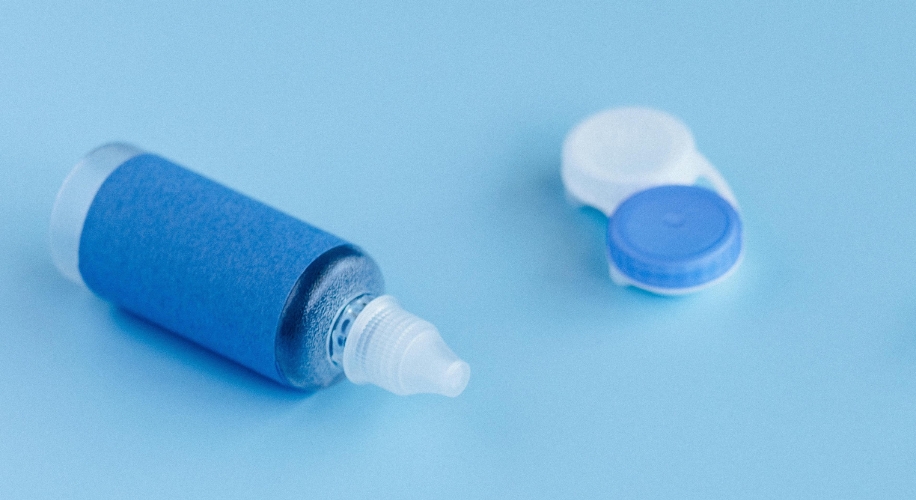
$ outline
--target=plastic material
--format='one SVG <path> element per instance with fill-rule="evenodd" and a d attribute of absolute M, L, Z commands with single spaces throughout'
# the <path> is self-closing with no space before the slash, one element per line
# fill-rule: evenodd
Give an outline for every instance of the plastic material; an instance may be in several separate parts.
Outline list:
<path fill-rule="evenodd" d="M 717 170 L 697 151 L 691 132 L 681 121 L 666 113 L 649 108 L 630 107 L 608 110 L 591 116 L 575 127 L 564 140 L 561 175 L 568 194 L 575 202 L 597 208 L 609 216 L 623 200 L 638 192 L 655 186 L 671 184 L 690 185 L 705 182 L 736 208 L 738 204 L 728 184 Z"/>
<path fill-rule="evenodd" d="M 561 173 L 568 197 L 572 202 L 596 207 L 609 217 L 607 251 L 611 277 L 618 284 L 635 286 L 658 294 L 679 294 L 692 292 L 713 284 L 728 275 L 740 262 L 743 250 L 742 231 L 737 201 L 724 178 L 696 148 L 691 132 L 681 121 L 668 114 L 654 109 L 631 107 L 608 110 L 589 117 L 570 131 L 564 143 Z"/>
<path fill-rule="evenodd" d="M 741 223 L 738 215 L 730 204 L 710 190 L 701 187 L 670 185 L 644 190 L 630 197 L 619 206 L 609 221 L 607 245 L 613 273 L 614 268 L 631 281 L 664 293 L 683 292 L 716 280 L 733 268 L 741 255 Z"/>
<path fill-rule="evenodd" d="M 87 213 L 80 236 L 78 267 L 83 282 L 97 295 L 281 383 L 308 390 L 330 384 L 342 374 L 326 361 L 324 338 L 338 308 L 360 294 L 383 292 L 375 265 L 345 241 L 280 212 L 158 156 L 143 154 L 128 159 L 110 173 L 98 190 Z M 341 275 L 335 280 L 322 280 L 328 273 Z"/>
<path fill-rule="evenodd" d="M 343 356 L 344 370 L 348 379 L 357 384 L 372 383 L 396 394 L 405 395 L 420 393 L 434 393 L 454 397 L 464 391 L 470 376 L 469 365 L 457 357 L 443 341 L 437 329 L 430 323 L 402 309 L 392 296 L 381 296 L 369 303 L 360 313 L 350 330 Z"/>
<path fill-rule="evenodd" d="M 76 165 L 65 180 L 56 198 L 52 212 L 50 226 L 50 249 L 53 261 L 62 274 L 69 279 L 79 284 L 85 284 L 79 272 L 79 245 L 84 223 L 94 198 L 104 182 L 113 171 L 128 160 L 144 152 L 128 144 L 112 143 L 93 150 Z"/>
<path fill-rule="evenodd" d="M 348 242 L 278 211 L 160 157 L 126 145 L 109 145 L 95 150 L 76 166 L 62 187 L 52 216 L 51 248 L 61 272 L 119 306 L 285 385 L 312 392 L 344 378 L 344 369 L 328 352 L 332 341 L 348 342 L 346 337 L 332 335 L 369 299 L 384 294 L 382 275 L 370 257 Z M 390 335 L 411 338 L 405 356 L 406 387 L 430 389 L 429 379 L 418 367 L 422 362 L 431 367 L 448 352 L 430 324 L 423 322 L 419 336 L 416 322 L 400 321 L 392 329 L 388 323 L 375 334 L 366 335 L 370 354 Z M 398 318 L 414 317 L 399 309 Z M 454 388 L 443 387 L 442 391 L 454 396 Z"/>

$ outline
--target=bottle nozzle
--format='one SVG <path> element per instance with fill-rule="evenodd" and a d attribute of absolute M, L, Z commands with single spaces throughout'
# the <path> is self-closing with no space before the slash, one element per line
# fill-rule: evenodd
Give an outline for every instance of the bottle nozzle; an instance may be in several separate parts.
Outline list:
<path fill-rule="evenodd" d="M 344 371 L 348 379 L 357 384 L 372 383 L 398 395 L 407 395 L 421 393 L 434 393 L 452 397 L 458 396 L 467 385 L 470 375 L 470 366 L 454 354 L 445 343 L 434 325 L 402 309 L 393 297 L 386 295 L 372 300 L 358 315 L 351 328 L 344 347 L 343 360 Z"/>

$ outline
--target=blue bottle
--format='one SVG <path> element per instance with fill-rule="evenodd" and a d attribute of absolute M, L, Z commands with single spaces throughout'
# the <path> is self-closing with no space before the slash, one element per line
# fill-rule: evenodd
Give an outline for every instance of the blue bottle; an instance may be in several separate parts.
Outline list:
<path fill-rule="evenodd" d="M 94 150 L 73 169 L 59 192 L 51 219 L 51 250 L 55 264 L 64 275 L 90 289 L 96 295 L 284 385 L 308 391 L 326 387 L 345 377 L 356 383 L 373 383 L 399 395 L 427 392 L 458 396 L 467 384 L 470 369 L 445 344 L 433 325 L 401 309 L 393 298 L 384 294 L 383 276 L 374 261 L 358 247 L 164 159 L 124 144 L 110 144 Z"/>

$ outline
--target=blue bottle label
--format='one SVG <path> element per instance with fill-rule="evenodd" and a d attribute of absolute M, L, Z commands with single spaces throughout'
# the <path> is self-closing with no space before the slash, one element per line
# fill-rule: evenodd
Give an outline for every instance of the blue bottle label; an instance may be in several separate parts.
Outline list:
<path fill-rule="evenodd" d="M 157 156 L 146 154 L 129 159 L 107 178 L 90 207 L 80 239 L 79 270 L 87 286 L 98 295 L 134 313 L 280 382 L 285 382 L 276 367 L 275 340 L 285 305 L 300 276 L 313 261 L 329 250 L 349 243 Z"/>

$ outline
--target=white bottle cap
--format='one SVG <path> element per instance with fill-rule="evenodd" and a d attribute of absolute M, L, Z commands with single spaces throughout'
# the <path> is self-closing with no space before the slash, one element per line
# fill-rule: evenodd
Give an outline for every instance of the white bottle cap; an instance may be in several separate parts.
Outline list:
<path fill-rule="evenodd" d="M 393 296 L 385 295 L 372 300 L 359 314 L 351 327 L 344 347 L 343 360 L 344 372 L 350 381 L 359 384 L 371 383 L 398 395 L 407 395 L 421 393 L 433 393 L 453 397 L 462 393 L 468 383 L 470 375 L 469 365 L 457 357 L 445 343 L 434 325 L 402 309 Z"/>

